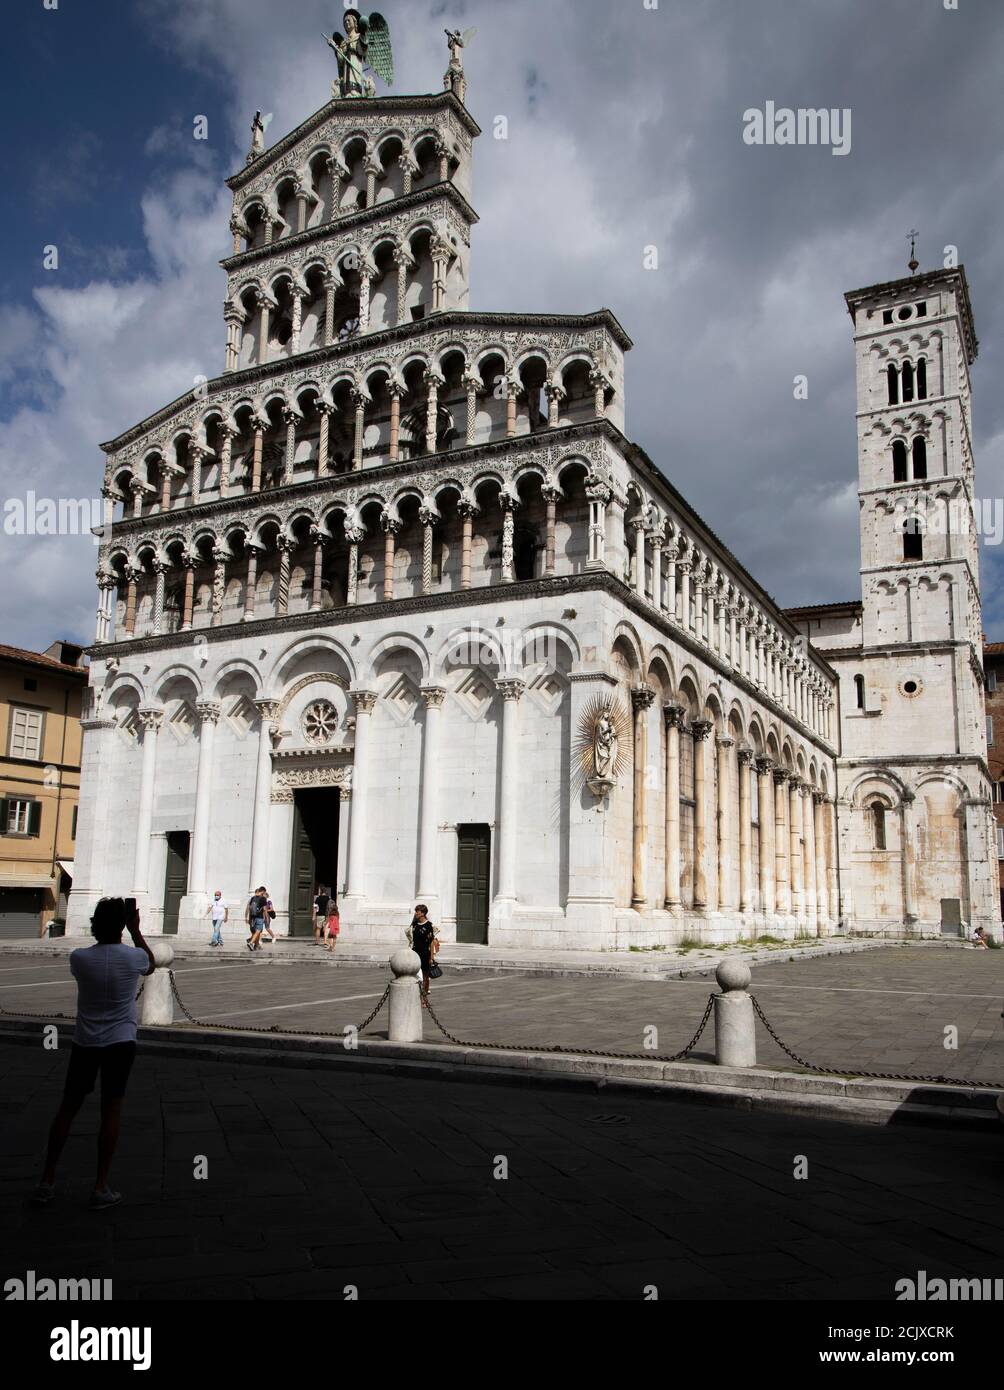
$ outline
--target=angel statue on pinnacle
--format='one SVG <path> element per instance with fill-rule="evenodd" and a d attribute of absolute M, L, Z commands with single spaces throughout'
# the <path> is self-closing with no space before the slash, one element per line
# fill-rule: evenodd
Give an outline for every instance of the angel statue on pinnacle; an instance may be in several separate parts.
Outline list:
<path fill-rule="evenodd" d="M 345 33 L 336 32 L 324 38 L 336 55 L 338 63 L 338 78 L 332 83 L 332 96 L 347 98 L 376 96 L 374 77 L 364 71 L 367 66 L 389 86 L 393 85 L 393 62 L 389 27 L 383 16 L 376 11 L 367 17 L 355 9 L 347 9 L 344 15 Z"/>

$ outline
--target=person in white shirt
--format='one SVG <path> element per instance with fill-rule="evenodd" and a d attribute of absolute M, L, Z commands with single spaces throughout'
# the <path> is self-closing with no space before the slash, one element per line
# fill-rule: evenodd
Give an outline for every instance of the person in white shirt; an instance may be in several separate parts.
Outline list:
<path fill-rule="evenodd" d="M 110 898 L 98 902 L 90 924 L 97 944 L 72 951 L 68 961 L 78 989 L 76 1024 L 62 1102 L 50 1128 L 43 1176 L 32 1198 L 36 1204 L 46 1205 L 54 1199 L 56 1166 L 77 1114 L 101 1074 L 101 1120 L 99 1132 L 97 1174 L 90 1202 L 91 1209 L 103 1209 L 120 1203 L 121 1195 L 108 1187 L 111 1164 L 119 1136 L 123 1100 L 136 1049 L 136 997 L 139 978 L 154 973 L 155 959 L 140 931 L 140 919 L 133 900 Z M 128 929 L 134 945 L 125 945 L 121 940 L 123 929 Z"/>
<path fill-rule="evenodd" d="M 210 944 L 212 946 L 223 946 L 222 926 L 228 919 L 228 909 L 222 899 L 221 890 L 216 890 L 207 915 L 211 917 L 213 928 L 213 933 Z"/>

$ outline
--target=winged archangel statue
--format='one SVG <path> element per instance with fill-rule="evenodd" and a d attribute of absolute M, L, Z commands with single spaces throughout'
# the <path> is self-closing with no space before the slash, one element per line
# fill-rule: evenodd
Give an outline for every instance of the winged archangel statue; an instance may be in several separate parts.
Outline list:
<path fill-rule="evenodd" d="M 338 77 L 332 85 L 332 95 L 347 98 L 376 96 L 375 78 L 364 70 L 368 67 L 389 86 L 393 85 L 393 61 L 389 27 L 384 17 L 376 12 L 364 17 L 357 9 L 347 9 L 344 15 L 345 34 L 335 31 L 326 41 L 336 54 L 338 65 Z"/>

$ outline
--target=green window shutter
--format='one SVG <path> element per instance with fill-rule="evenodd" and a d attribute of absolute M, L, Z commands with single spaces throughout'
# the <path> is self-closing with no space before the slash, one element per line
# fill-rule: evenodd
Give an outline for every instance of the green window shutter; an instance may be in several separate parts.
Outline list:
<path fill-rule="evenodd" d="M 31 836 L 36 836 L 40 834 L 42 805 L 41 802 L 34 802 L 30 803 L 28 826 L 28 834 Z"/>

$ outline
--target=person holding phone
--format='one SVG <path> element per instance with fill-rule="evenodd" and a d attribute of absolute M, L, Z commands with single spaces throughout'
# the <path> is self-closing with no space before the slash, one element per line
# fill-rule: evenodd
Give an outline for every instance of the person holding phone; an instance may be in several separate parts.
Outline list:
<path fill-rule="evenodd" d="M 436 965 L 435 960 L 440 945 L 436 928 L 429 918 L 427 905 L 421 903 L 415 906 L 412 922 L 406 934 L 408 943 L 420 958 L 423 985 L 421 995 L 423 1007 L 427 1007 L 430 984 L 430 979 L 442 973 Z"/>
<path fill-rule="evenodd" d="M 97 902 L 91 925 L 96 944 L 70 952 L 69 965 L 78 987 L 76 1023 L 62 1101 L 50 1128 L 43 1175 L 32 1197 L 41 1206 L 54 1200 L 57 1165 L 76 1116 L 101 1075 L 101 1111 L 96 1178 L 89 1205 L 95 1211 L 117 1205 L 123 1198 L 108 1186 L 111 1165 L 120 1132 L 123 1101 L 136 1050 L 136 997 L 139 978 L 153 973 L 157 963 L 142 934 L 135 899 L 107 898 Z M 122 930 L 128 930 L 133 946 L 122 943 Z"/>

